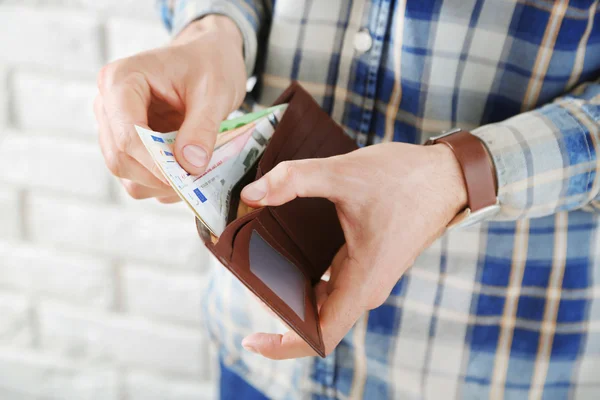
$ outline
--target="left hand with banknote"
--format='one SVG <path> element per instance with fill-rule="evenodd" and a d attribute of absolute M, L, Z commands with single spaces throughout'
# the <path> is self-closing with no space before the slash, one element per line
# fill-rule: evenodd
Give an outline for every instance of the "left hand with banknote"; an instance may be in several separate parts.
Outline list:
<path fill-rule="evenodd" d="M 298 197 L 320 197 L 329 199 L 334 203 L 346 238 L 346 244 L 339 250 L 330 267 L 331 276 L 329 282 L 321 281 L 317 287 L 317 301 L 320 306 L 319 314 L 326 351 L 329 355 L 363 313 L 383 304 L 398 280 L 420 253 L 438 237 L 456 214 L 466 207 L 467 197 L 463 176 L 458 162 L 450 148 L 442 144 L 427 147 L 400 143 L 388 143 L 371 146 L 343 155 L 329 158 L 282 162 L 259 180 L 246 187 L 242 193 L 243 200 L 252 207 L 281 205 Z M 242 344 L 246 349 L 273 359 L 286 359 L 315 355 L 314 351 L 293 331 L 282 334 L 255 333 L 245 338 Z"/>

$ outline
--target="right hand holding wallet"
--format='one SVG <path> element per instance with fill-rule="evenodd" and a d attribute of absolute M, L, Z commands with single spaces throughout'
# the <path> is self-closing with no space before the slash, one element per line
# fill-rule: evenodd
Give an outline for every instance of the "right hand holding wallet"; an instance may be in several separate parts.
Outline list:
<path fill-rule="evenodd" d="M 230 205 L 230 221 L 215 243 L 207 236 L 203 224 L 197 219 L 198 230 L 207 247 L 220 261 L 229 270 L 321 356 L 325 357 L 325 348 L 321 332 L 314 288 L 330 265 L 335 255 L 344 243 L 344 236 L 333 202 L 322 198 L 297 198 L 283 205 L 256 209 L 245 215 L 238 215 L 240 191 L 244 186 L 261 177 L 283 161 L 330 157 L 355 150 L 357 146 L 300 85 L 293 83 L 274 104 L 289 104 L 259 162 L 234 188 Z"/>

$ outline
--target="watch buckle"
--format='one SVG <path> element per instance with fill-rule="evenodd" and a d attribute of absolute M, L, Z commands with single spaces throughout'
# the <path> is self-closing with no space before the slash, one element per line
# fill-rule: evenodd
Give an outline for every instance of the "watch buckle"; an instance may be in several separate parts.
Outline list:
<path fill-rule="evenodd" d="M 452 134 L 460 132 L 462 129 L 463 128 L 456 127 L 456 128 L 446 131 L 436 136 L 430 137 L 428 141 L 429 142 L 433 143 L 436 141 Z"/>
<path fill-rule="evenodd" d="M 500 208 L 499 200 L 500 199 L 496 198 L 496 203 L 489 206 L 483 208 L 473 213 L 469 207 L 468 207 L 458 214 L 451 220 L 446 229 L 448 232 L 455 229 L 468 227 L 473 225 L 484 220 L 489 217 L 493 216 L 499 212 Z"/>

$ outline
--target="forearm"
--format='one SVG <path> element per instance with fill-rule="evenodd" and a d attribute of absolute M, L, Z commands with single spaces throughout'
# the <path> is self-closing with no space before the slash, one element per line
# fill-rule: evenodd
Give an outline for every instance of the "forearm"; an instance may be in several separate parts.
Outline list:
<path fill-rule="evenodd" d="M 497 219 L 511 219 L 537 217 L 561 211 L 568 211 L 592 206 L 599 195 L 600 189 L 599 159 L 597 155 L 600 137 L 600 83 L 594 82 L 580 87 L 569 95 L 558 99 L 553 103 L 532 111 L 524 113 L 499 123 L 487 125 L 477 129 L 473 133 L 479 136 L 487 146 L 493 159 L 497 173 L 498 183 L 498 194 L 502 210 Z"/>
<path fill-rule="evenodd" d="M 203 19 L 209 15 L 220 15 L 226 17 L 235 24 L 242 38 L 244 57 L 247 75 L 251 76 L 254 71 L 258 50 L 258 33 L 267 26 L 271 15 L 271 1 L 249 0 L 180 0 L 176 2 L 171 2 L 164 0 L 159 0 L 162 16 L 166 26 L 171 30 L 173 36 L 177 38 L 182 31 L 187 29 L 192 22 Z"/>

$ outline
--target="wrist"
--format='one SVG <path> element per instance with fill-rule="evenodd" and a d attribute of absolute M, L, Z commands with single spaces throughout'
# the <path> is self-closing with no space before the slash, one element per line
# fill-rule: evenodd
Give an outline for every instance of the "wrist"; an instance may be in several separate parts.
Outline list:
<path fill-rule="evenodd" d="M 243 36 L 235 22 L 227 16 L 215 14 L 211 14 L 192 22 L 173 39 L 173 44 L 184 44 L 204 37 L 208 34 L 217 34 L 219 39 L 226 42 L 226 46 L 235 49 L 243 50 Z"/>

